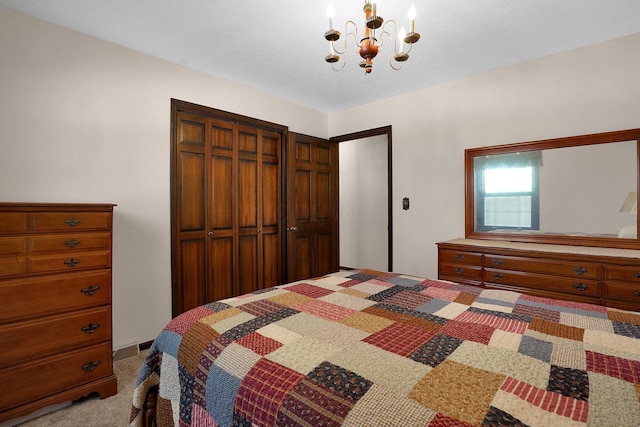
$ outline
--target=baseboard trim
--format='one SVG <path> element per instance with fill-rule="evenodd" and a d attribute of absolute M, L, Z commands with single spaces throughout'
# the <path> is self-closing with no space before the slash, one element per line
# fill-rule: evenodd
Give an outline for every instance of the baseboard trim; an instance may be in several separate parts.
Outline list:
<path fill-rule="evenodd" d="M 150 348 L 153 342 L 153 340 L 149 341 L 143 343 L 140 343 L 138 346 L 140 350 L 146 350 Z"/>

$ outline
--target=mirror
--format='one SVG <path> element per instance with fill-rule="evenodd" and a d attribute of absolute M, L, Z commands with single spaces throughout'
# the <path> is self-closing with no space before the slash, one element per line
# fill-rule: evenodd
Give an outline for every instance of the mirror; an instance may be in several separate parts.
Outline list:
<path fill-rule="evenodd" d="M 470 149 L 465 150 L 466 195 L 465 204 L 465 232 L 466 238 L 640 249 L 636 209 L 639 178 L 638 174 L 640 129 L 628 130 Z"/>

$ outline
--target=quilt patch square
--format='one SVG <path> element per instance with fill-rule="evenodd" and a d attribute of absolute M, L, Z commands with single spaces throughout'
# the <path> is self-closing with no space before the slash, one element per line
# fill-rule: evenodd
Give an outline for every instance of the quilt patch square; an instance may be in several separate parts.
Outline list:
<path fill-rule="evenodd" d="M 586 357 L 587 371 L 596 372 L 603 374 L 629 382 L 633 384 L 640 385 L 640 361 L 630 360 L 625 359 L 609 355 L 598 353 L 591 351 L 586 351 Z"/>
<path fill-rule="evenodd" d="M 418 293 L 410 291 L 402 291 L 384 300 L 385 304 L 390 304 L 404 307 L 409 308 L 414 308 L 427 302 L 431 300 L 432 298 L 428 296 Z"/>
<path fill-rule="evenodd" d="M 262 315 L 283 309 L 285 307 L 281 305 L 266 299 L 263 300 L 260 300 L 251 302 L 238 306 L 238 308 L 253 315 L 257 317 Z"/>
<path fill-rule="evenodd" d="M 235 341 L 239 344 L 249 349 L 262 356 L 270 353 L 281 347 L 282 343 L 270 338 L 264 336 L 257 332 L 253 332 Z"/>
<path fill-rule="evenodd" d="M 476 299 L 477 295 L 467 292 L 460 292 L 458 296 L 455 298 L 454 302 L 461 304 L 463 304 L 469 306 L 473 304 Z"/>
<path fill-rule="evenodd" d="M 317 298 L 331 294 L 333 291 L 327 289 L 322 287 L 306 283 L 301 283 L 290 286 L 287 286 L 285 289 L 289 291 L 304 295 L 313 298 Z"/>
<path fill-rule="evenodd" d="M 633 323 L 624 323 L 616 321 L 612 322 L 613 331 L 614 333 L 628 337 L 637 339 L 640 338 L 640 325 Z"/>
<path fill-rule="evenodd" d="M 431 286 L 430 286 L 420 292 L 422 294 L 434 298 L 436 298 L 448 301 L 454 301 L 460 294 L 460 290 L 449 289 Z"/>
<path fill-rule="evenodd" d="M 474 368 L 449 360 L 445 360 L 420 380 L 409 393 L 409 397 L 429 408 L 442 413 L 447 416 L 475 425 L 480 425 L 491 405 L 492 398 L 498 390 L 506 377 L 498 374 Z"/>
<path fill-rule="evenodd" d="M 529 329 L 535 331 L 548 335 L 579 341 L 583 341 L 584 329 L 570 326 L 537 318 L 534 318 L 529 325 Z"/>
<path fill-rule="evenodd" d="M 537 318 L 545 320 L 556 323 L 560 321 L 560 313 L 557 311 L 531 305 L 518 303 L 513 307 L 512 313 L 519 314 L 527 316 L 531 318 Z"/>
<path fill-rule="evenodd" d="M 411 359 L 432 367 L 436 367 L 445 360 L 449 355 L 455 351 L 462 342 L 462 340 L 446 335 L 437 334 L 414 352 L 410 357 Z"/>
<path fill-rule="evenodd" d="M 220 334 L 207 325 L 197 322 L 196 321 L 189 330 L 185 332 L 185 339 L 190 341 L 190 346 L 182 345 L 181 344 L 178 350 L 178 362 L 185 367 L 190 374 L 195 375 L 197 369 L 201 354 L 211 341 L 215 340 Z M 188 341 L 182 341 L 186 343 Z"/>
<path fill-rule="evenodd" d="M 588 402 L 589 398 L 589 380 L 588 373 L 585 371 L 561 367 L 552 365 L 547 390 L 555 392 L 574 399 L 579 399 Z"/>
<path fill-rule="evenodd" d="M 277 425 L 284 426 L 316 427 L 317 426 L 338 427 L 353 406 L 353 402 L 349 400 L 336 395 L 322 386 L 307 379 L 304 379 L 295 386 L 291 393 L 284 401 L 279 410 L 277 421 Z"/>
<path fill-rule="evenodd" d="M 295 309 L 332 321 L 338 321 L 356 312 L 356 310 L 347 308 L 320 300 L 310 300 L 294 306 Z"/>
<path fill-rule="evenodd" d="M 362 312 L 357 312 L 339 321 L 346 325 L 363 331 L 369 333 L 375 333 L 385 328 L 394 323 L 392 320 L 383 317 L 377 316 Z"/>
<path fill-rule="evenodd" d="M 186 313 L 184 317 L 179 320 L 181 321 L 175 321 L 175 319 L 165 326 L 164 330 L 171 331 L 183 335 L 193 324 L 197 322 L 201 319 L 210 315 L 215 314 L 212 310 L 202 307 L 198 307 Z"/>
<path fill-rule="evenodd" d="M 408 356 L 413 353 L 416 349 L 432 338 L 435 334 L 424 329 L 400 323 L 394 323 L 386 328 L 367 337 L 363 341 L 383 349 L 402 356 Z"/>
<path fill-rule="evenodd" d="M 609 319 L 616 322 L 633 324 L 640 325 L 640 313 L 638 313 L 613 309 L 609 309 L 607 314 Z"/>
<path fill-rule="evenodd" d="M 379 302 L 384 300 L 406 290 L 406 288 L 402 286 L 398 285 L 393 286 L 385 289 L 371 295 L 366 298 L 369 300 Z"/>
<path fill-rule="evenodd" d="M 322 386 L 337 395 L 347 399 L 352 402 L 357 402 L 368 390 L 371 386 L 372 382 L 355 373 L 341 367 L 328 362 L 323 362 L 307 375 L 310 381 Z"/>
<path fill-rule="evenodd" d="M 246 419 L 250 419 L 257 423 L 268 425 L 275 425 L 279 409 L 287 395 L 304 378 L 302 374 L 266 359 L 260 359 L 242 380 L 234 404 L 234 413 Z"/>
<path fill-rule="evenodd" d="M 518 351 L 522 354 L 532 357 L 545 362 L 549 363 L 551 359 L 551 354 L 553 350 L 553 344 L 546 341 L 542 341 L 532 337 L 527 336 L 523 336 L 519 346 Z"/>
<path fill-rule="evenodd" d="M 446 300 L 435 298 L 433 298 L 428 301 L 420 305 L 415 307 L 416 311 L 424 313 L 434 314 L 438 312 L 442 309 L 452 304 Z"/>
<path fill-rule="evenodd" d="M 485 344 L 488 344 L 495 329 L 489 326 L 462 322 L 459 322 L 455 320 L 451 320 L 444 325 L 439 331 L 439 333 L 466 340 L 478 342 Z"/>

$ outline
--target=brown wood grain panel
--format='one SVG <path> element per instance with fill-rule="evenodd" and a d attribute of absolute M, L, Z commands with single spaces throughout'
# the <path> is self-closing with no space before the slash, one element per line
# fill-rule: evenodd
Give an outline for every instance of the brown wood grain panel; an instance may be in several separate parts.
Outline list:
<path fill-rule="evenodd" d="M 257 154 L 258 148 L 258 137 L 255 129 L 251 129 L 246 127 L 242 127 L 238 133 L 238 150 L 242 152 L 247 153 Z"/>
<path fill-rule="evenodd" d="M 74 348 L 95 344 L 109 340 L 111 336 L 111 311 L 109 307 L 100 307 L 95 309 L 76 311 L 70 313 L 0 326 L 0 340 L 3 344 L 3 350 L 0 354 L 0 368 L 38 358 Z"/>
<path fill-rule="evenodd" d="M 295 177 L 296 201 L 296 207 L 295 217 L 296 221 L 307 221 L 311 220 L 311 209 L 312 205 L 311 192 L 311 173 L 308 171 L 298 170 Z"/>
<path fill-rule="evenodd" d="M 0 212 L 0 234 L 21 233 L 26 232 L 27 228 L 27 213 L 18 212 Z"/>
<path fill-rule="evenodd" d="M 0 312 L 0 322 L 27 317 L 32 317 L 64 311 L 98 306 L 111 303 L 111 270 L 104 270 L 66 274 L 58 274 L 44 278 L 24 278 L 7 280 L 0 283 L 0 298 L 3 308 Z M 93 292 L 83 293 L 83 289 L 93 289 Z"/>
<path fill-rule="evenodd" d="M 239 290 L 240 294 L 243 294 L 255 291 L 258 287 L 258 258 L 257 254 L 258 246 L 257 236 L 253 235 L 241 236 L 239 239 Z"/>
<path fill-rule="evenodd" d="M 317 146 L 316 153 L 316 161 L 318 165 L 330 165 L 331 161 L 331 153 L 329 147 L 319 146 Z"/>
<path fill-rule="evenodd" d="M 5 278 L 9 277 L 16 276 L 26 275 L 28 271 L 28 265 L 26 256 L 11 256 L 7 257 L 0 257 L 0 278 Z"/>
<path fill-rule="evenodd" d="M 0 412 L 34 400 L 51 395 L 61 390 L 66 390 L 75 386 L 87 383 L 112 374 L 113 370 L 112 365 L 111 342 L 39 360 L 9 369 L 0 370 L 0 397 Z M 92 362 L 97 363 L 94 370 L 86 370 L 81 367 Z M 25 377 L 31 383 L 38 386 L 24 387 Z"/>
<path fill-rule="evenodd" d="M 233 128 L 231 123 L 217 120 L 214 119 L 212 129 L 212 140 L 211 144 L 212 148 L 222 149 L 227 150 L 232 150 L 233 146 Z"/>
<path fill-rule="evenodd" d="M 180 294 L 181 296 L 181 305 L 185 311 L 205 303 L 205 279 L 206 275 L 205 268 L 205 243 L 204 239 L 196 239 L 192 240 L 182 240 L 180 243 L 181 265 L 184 266 L 181 270 L 181 280 L 182 286 Z"/>
<path fill-rule="evenodd" d="M 112 212 L 36 212 L 28 214 L 30 230 L 34 232 L 47 232 L 87 230 L 109 230 L 111 227 Z"/>
<path fill-rule="evenodd" d="M 181 198 L 181 208 L 180 215 L 181 225 L 180 227 L 181 231 L 188 231 L 203 230 L 205 226 L 204 206 L 205 200 L 205 158 L 203 154 L 187 152 L 181 152 L 180 155 L 181 186 L 180 190 Z"/>
<path fill-rule="evenodd" d="M 278 158 L 280 154 L 281 146 L 281 135 L 275 132 L 263 131 L 262 140 L 262 152 L 263 156 L 267 157 Z"/>
<path fill-rule="evenodd" d="M 332 200 L 333 200 L 331 188 L 331 175 L 328 173 L 318 172 L 316 176 L 317 181 L 316 186 L 316 195 L 317 199 L 316 208 L 316 218 L 319 220 L 331 220 L 333 209 Z"/>
<path fill-rule="evenodd" d="M 230 229 L 233 225 L 233 161 L 231 157 L 214 156 L 211 160 L 212 175 L 212 182 L 209 184 L 211 189 L 210 199 L 212 216 L 211 223 L 211 228 L 215 230 Z"/>
<path fill-rule="evenodd" d="M 299 142 L 300 141 L 296 142 L 296 158 L 295 156 L 296 161 L 305 162 L 311 162 L 311 144 Z"/>
<path fill-rule="evenodd" d="M 26 252 L 27 248 L 27 238 L 20 236 L 22 237 L 6 237 L 0 240 L 0 255 L 5 255 L 22 254 Z"/>
<path fill-rule="evenodd" d="M 111 237 L 110 233 L 77 233 L 73 234 L 53 235 L 42 235 L 32 236 L 28 238 L 29 245 L 28 245 L 30 253 L 57 251 L 62 251 L 64 252 L 76 250 L 95 249 L 106 249 L 110 248 L 111 241 Z"/>
<path fill-rule="evenodd" d="M 258 218 L 257 213 L 258 203 L 257 205 L 258 193 L 258 166 L 256 161 L 246 160 L 239 160 L 239 171 L 238 175 L 239 179 L 238 214 L 239 227 L 256 227 Z"/>
<path fill-rule="evenodd" d="M 197 122 L 186 119 L 180 119 L 178 140 L 181 145 L 191 145 L 201 147 L 205 147 L 205 124 L 202 122 Z"/>
<path fill-rule="evenodd" d="M 263 233 L 263 248 L 262 252 L 263 262 L 263 278 L 261 286 L 263 288 L 274 286 L 278 284 L 281 276 L 280 271 L 281 258 L 280 247 L 280 239 L 277 231 L 272 234 L 267 234 Z"/>
<path fill-rule="evenodd" d="M 110 267 L 111 263 L 111 252 L 107 250 L 99 251 L 71 252 L 63 254 L 35 255 L 28 256 L 29 273 L 33 274 L 56 272 L 68 272 L 95 268 Z"/>
<path fill-rule="evenodd" d="M 281 204 L 279 195 L 280 191 L 279 168 L 277 164 L 264 163 L 262 169 L 262 226 L 264 227 L 277 225 L 279 222 L 279 209 Z"/>
<path fill-rule="evenodd" d="M 308 278 L 312 277 L 313 265 L 312 247 L 311 236 L 303 236 L 301 237 L 296 237 L 295 241 L 296 251 L 296 260 L 295 269 L 297 277 L 304 278 Z"/>
<path fill-rule="evenodd" d="M 222 238 L 216 238 L 211 240 L 211 263 L 210 272 L 211 276 L 210 285 L 207 290 L 207 296 L 208 302 L 231 297 L 235 295 L 234 286 L 234 268 L 233 241 L 231 237 L 226 237 Z"/>
<path fill-rule="evenodd" d="M 332 240 L 332 236 L 330 232 L 316 235 L 316 245 L 317 251 L 315 256 L 317 264 L 317 269 L 315 273 L 319 275 L 324 275 L 333 272 L 332 260 L 331 255 L 332 248 L 334 244 Z"/>

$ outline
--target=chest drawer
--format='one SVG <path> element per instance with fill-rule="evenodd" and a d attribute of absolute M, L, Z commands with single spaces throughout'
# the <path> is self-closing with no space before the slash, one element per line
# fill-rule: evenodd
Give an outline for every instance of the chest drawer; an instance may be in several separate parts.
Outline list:
<path fill-rule="evenodd" d="M 0 212 L 0 233 L 4 234 L 17 233 L 22 233 L 26 232 L 27 228 L 27 213 L 4 212 Z"/>
<path fill-rule="evenodd" d="M 0 282 L 0 301 L 2 301 L 2 308 L 0 312 L 0 323 L 11 319 L 30 318 L 45 314 L 67 311 L 110 304 L 111 300 L 111 270 L 101 270 L 100 271 L 70 274 L 62 274 L 44 278 L 31 278 L 8 280 Z"/>
<path fill-rule="evenodd" d="M 604 270 L 604 277 L 605 281 L 622 281 L 640 284 L 640 267 L 628 266 L 619 266 L 605 265 Z"/>
<path fill-rule="evenodd" d="M 462 251 L 450 250 L 446 250 L 442 249 L 438 251 L 439 261 L 440 263 L 459 264 L 464 264 L 480 266 L 482 265 L 482 254 L 478 253 Z"/>
<path fill-rule="evenodd" d="M 0 279 L 6 278 L 14 276 L 22 276 L 27 274 L 27 258 L 24 256 L 9 256 L 7 257 L 0 257 Z"/>
<path fill-rule="evenodd" d="M 3 346 L 3 350 L 0 354 L 0 368 L 14 364 L 23 363 L 32 359 L 58 353 L 62 351 L 107 341 L 111 335 L 111 319 L 110 306 L 93 309 L 79 311 L 66 314 L 0 326 L 0 341 Z"/>
<path fill-rule="evenodd" d="M 78 270 L 83 270 L 93 268 L 110 267 L 111 257 L 110 251 L 91 251 L 89 252 L 74 252 L 66 254 L 44 255 L 35 255 L 29 256 L 29 272 L 33 274 L 60 272 Z"/>
<path fill-rule="evenodd" d="M 578 295 L 596 297 L 600 295 L 600 282 L 596 280 L 567 278 L 526 272 L 513 271 L 485 268 L 483 276 L 483 281 L 500 284 L 505 284 L 549 291 L 560 291 L 566 293 Z"/>
<path fill-rule="evenodd" d="M 34 232 L 54 232 L 74 230 L 109 230 L 111 222 L 111 212 L 37 212 L 29 214 L 30 230 Z"/>
<path fill-rule="evenodd" d="M 532 258 L 485 254 L 484 261 L 484 267 L 489 268 L 523 271 L 553 275 L 558 275 L 582 279 L 587 279 L 598 280 L 602 278 L 601 269 L 601 265 L 597 263 L 564 261 Z"/>
<path fill-rule="evenodd" d="M 0 411 L 4 411 L 29 402 L 105 377 L 113 373 L 111 349 L 111 342 L 56 356 L 42 359 L 16 367 L 0 369 Z M 25 381 L 29 386 L 25 388 Z"/>
<path fill-rule="evenodd" d="M 58 251 L 64 252 L 72 250 L 97 249 L 109 249 L 110 243 L 110 233 L 75 233 L 77 234 L 53 235 L 39 235 L 29 237 L 29 249 L 31 253 Z"/>
<path fill-rule="evenodd" d="M 6 255 L 10 255 L 21 254 L 25 253 L 27 248 L 26 242 L 26 238 L 22 237 L 2 237 L 0 240 L 0 256 Z"/>

